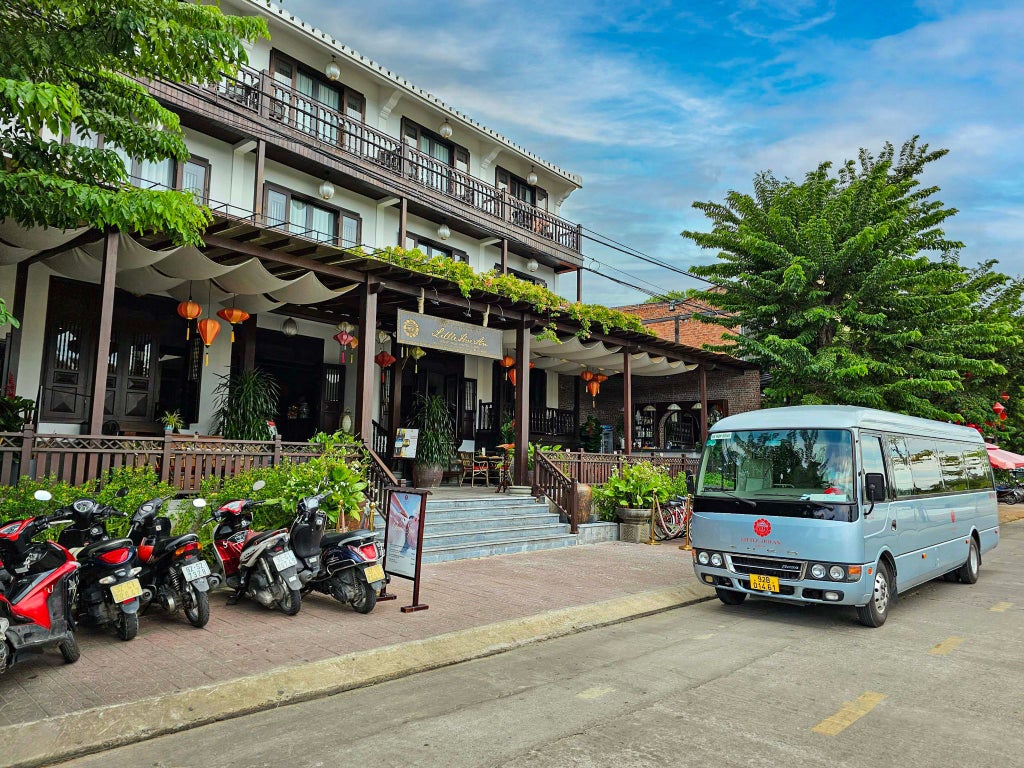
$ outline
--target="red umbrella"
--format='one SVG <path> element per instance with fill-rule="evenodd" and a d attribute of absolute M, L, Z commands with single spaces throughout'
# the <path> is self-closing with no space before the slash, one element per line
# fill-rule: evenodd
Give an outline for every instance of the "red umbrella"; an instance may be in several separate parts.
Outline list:
<path fill-rule="evenodd" d="M 993 445 L 987 445 L 988 453 L 991 465 L 995 468 L 1009 470 L 1021 467 L 1024 467 L 1024 456 L 1001 449 Z"/>

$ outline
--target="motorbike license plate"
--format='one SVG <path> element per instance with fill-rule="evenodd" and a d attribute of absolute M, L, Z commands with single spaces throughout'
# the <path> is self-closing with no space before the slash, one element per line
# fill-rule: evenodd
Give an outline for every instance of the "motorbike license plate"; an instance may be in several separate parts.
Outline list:
<path fill-rule="evenodd" d="M 122 603 L 138 597 L 142 594 L 140 583 L 136 578 L 116 584 L 111 585 L 110 589 L 112 597 L 115 603 Z"/>
<path fill-rule="evenodd" d="M 752 589 L 777 593 L 779 592 L 779 582 L 778 578 L 759 574 L 750 574 L 750 585 Z"/>
<path fill-rule="evenodd" d="M 297 565 L 297 561 L 294 553 L 290 550 L 286 550 L 273 557 L 273 562 L 276 569 L 280 572 Z"/>
<path fill-rule="evenodd" d="M 199 560 L 197 562 L 181 566 L 182 576 L 188 581 L 192 581 L 196 579 L 208 576 L 211 574 L 209 566 L 205 560 Z"/>
<path fill-rule="evenodd" d="M 385 575 L 383 567 L 378 563 L 369 565 L 364 569 L 364 574 L 368 583 L 372 583 L 384 579 Z"/>

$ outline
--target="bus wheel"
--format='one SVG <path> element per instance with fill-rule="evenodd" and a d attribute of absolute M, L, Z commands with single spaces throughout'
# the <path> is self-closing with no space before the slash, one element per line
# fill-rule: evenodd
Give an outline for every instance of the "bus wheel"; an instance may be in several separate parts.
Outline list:
<path fill-rule="evenodd" d="M 886 562 L 880 561 L 876 569 L 872 597 L 866 606 L 857 606 L 857 612 L 860 622 L 866 626 L 876 628 L 882 626 L 886 620 L 892 600 L 894 596 L 893 580 L 890 568 Z"/>
<path fill-rule="evenodd" d="M 743 592 L 725 589 L 716 587 L 716 594 L 719 600 L 726 605 L 734 606 L 742 604 L 745 601 L 747 594 Z"/>
<path fill-rule="evenodd" d="M 970 540 L 968 558 L 957 572 L 962 583 L 969 584 L 973 584 L 978 581 L 980 569 L 980 555 L 977 544 L 972 536 Z"/>

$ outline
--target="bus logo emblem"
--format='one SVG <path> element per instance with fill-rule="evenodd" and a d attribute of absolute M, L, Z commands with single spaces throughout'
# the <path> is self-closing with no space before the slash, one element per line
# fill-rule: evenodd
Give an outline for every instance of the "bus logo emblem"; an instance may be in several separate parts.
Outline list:
<path fill-rule="evenodd" d="M 767 537 L 771 531 L 771 525 L 769 521 L 763 518 L 756 520 L 753 526 L 753 529 L 756 534 L 761 537 Z"/>

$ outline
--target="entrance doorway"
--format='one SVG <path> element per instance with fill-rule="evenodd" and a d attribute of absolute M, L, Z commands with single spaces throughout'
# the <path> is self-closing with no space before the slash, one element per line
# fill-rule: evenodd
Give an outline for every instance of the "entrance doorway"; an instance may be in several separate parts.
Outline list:
<path fill-rule="evenodd" d="M 415 394 L 442 396 L 448 404 L 452 417 L 457 442 L 473 439 L 472 422 L 468 423 L 464 417 L 465 375 L 465 359 L 462 355 L 435 350 L 430 350 L 426 356 L 419 360 L 418 367 L 410 362 L 405 366 L 402 379 L 401 422 L 404 426 L 410 424 L 415 405 Z M 475 385 L 472 391 L 475 398 Z"/>
<path fill-rule="evenodd" d="M 294 442 L 307 441 L 322 429 L 332 431 L 338 428 L 337 424 L 324 424 L 324 417 L 336 409 L 325 408 L 321 398 L 324 392 L 324 343 L 322 339 L 299 336 L 287 337 L 281 332 L 259 327 L 256 332 L 255 366 L 273 376 L 279 387 L 279 405 L 275 423 L 283 441 Z M 339 380 L 330 387 L 338 398 L 344 390 L 343 368 L 331 366 L 340 370 Z"/>

